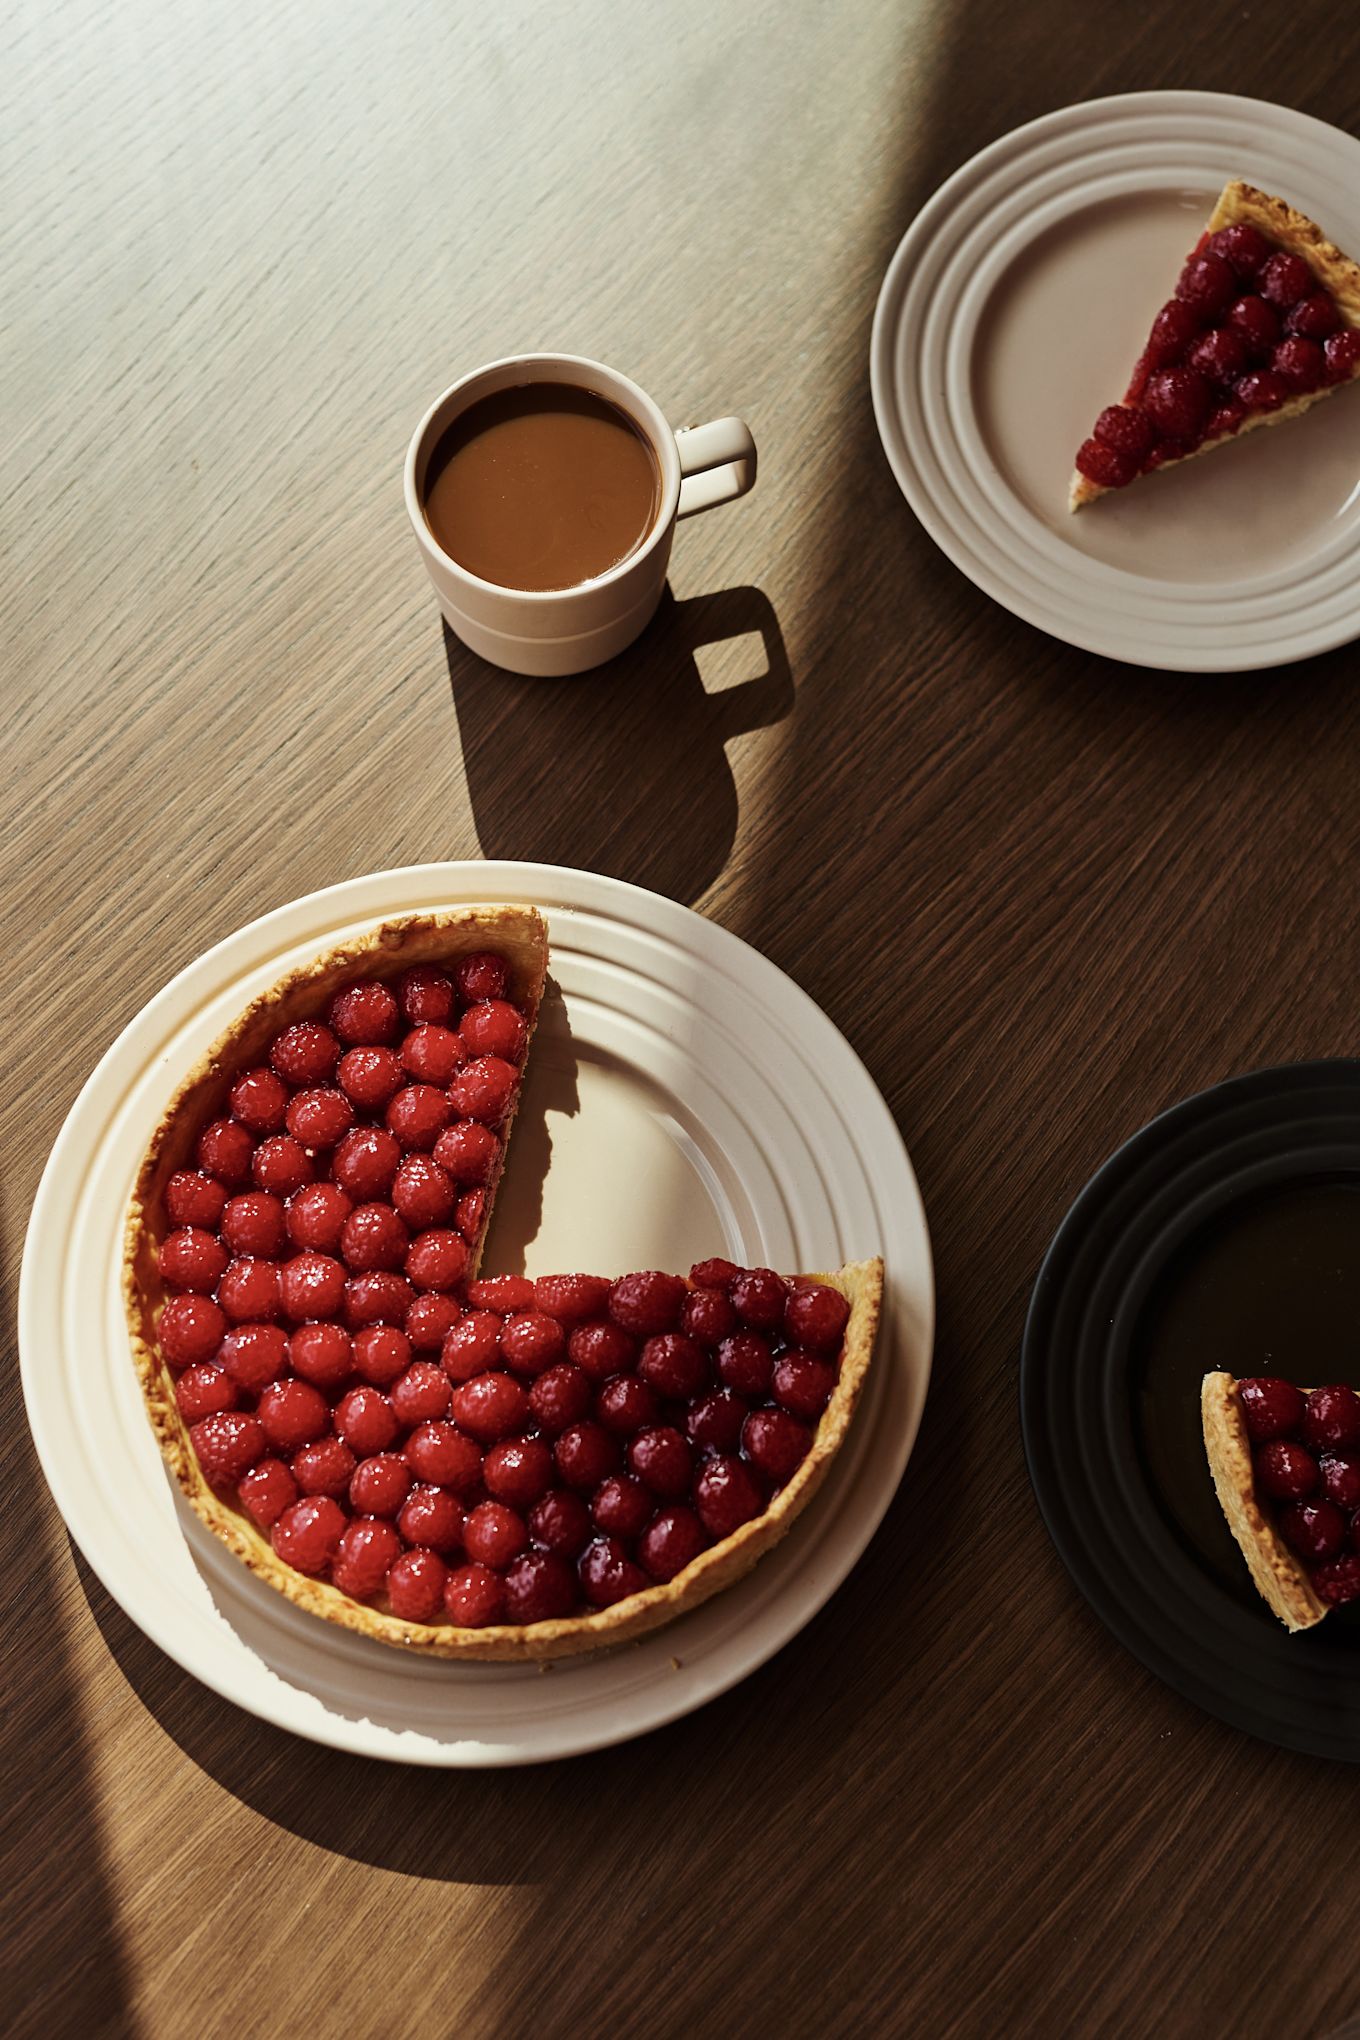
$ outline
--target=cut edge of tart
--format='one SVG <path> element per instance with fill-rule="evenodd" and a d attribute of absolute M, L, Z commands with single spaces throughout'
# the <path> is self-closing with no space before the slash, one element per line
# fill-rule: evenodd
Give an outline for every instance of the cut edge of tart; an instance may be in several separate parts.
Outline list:
<path fill-rule="evenodd" d="M 1273 1611 L 1292 1633 L 1317 1625 L 1330 1609 L 1314 1590 L 1304 1565 L 1284 1540 L 1269 1514 L 1262 1509 L 1256 1494 L 1250 1441 L 1238 1392 L 1238 1381 L 1223 1371 L 1207 1373 L 1202 1382 L 1201 1411 L 1205 1447 L 1220 1505 L 1259 1592 Z"/>
<path fill-rule="evenodd" d="M 1283 251 L 1300 256 L 1312 271 L 1320 287 L 1330 293 L 1345 326 L 1360 330 L 1360 265 L 1338 248 L 1313 221 L 1286 202 L 1241 180 L 1227 182 L 1189 260 L 1198 253 L 1208 235 L 1228 226 L 1245 225 L 1255 228 Z M 1274 409 L 1249 410 L 1230 430 L 1206 438 L 1185 453 L 1158 461 L 1158 469 L 1169 469 L 1223 445 L 1257 427 L 1277 424 L 1308 410 L 1315 402 L 1360 376 L 1360 360 L 1346 376 L 1293 396 Z M 1069 491 L 1069 511 L 1073 512 L 1113 490 L 1074 468 Z"/>

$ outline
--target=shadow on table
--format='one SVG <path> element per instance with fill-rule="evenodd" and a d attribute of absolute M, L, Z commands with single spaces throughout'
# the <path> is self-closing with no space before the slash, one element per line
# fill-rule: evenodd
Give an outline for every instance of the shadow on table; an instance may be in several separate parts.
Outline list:
<path fill-rule="evenodd" d="M 445 627 L 445 646 L 470 799 L 480 844 L 486 857 L 539 861 L 588 869 L 633 882 L 687 903 L 702 894 L 721 871 L 733 845 L 738 817 L 736 786 L 723 748 L 730 738 L 783 719 L 795 694 L 778 620 L 768 598 L 752 586 L 676 602 L 667 589 L 655 618 L 635 644 L 595 672 L 552 681 L 505 674 L 474 655 Z M 697 654 L 706 646 L 746 635 L 760 639 L 765 670 L 711 695 L 706 691 Z"/>

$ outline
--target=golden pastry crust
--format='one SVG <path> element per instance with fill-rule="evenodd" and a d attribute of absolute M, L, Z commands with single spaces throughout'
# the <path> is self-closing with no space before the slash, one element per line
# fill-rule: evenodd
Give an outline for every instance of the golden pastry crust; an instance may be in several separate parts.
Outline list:
<path fill-rule="evenodd" d="M 1321 286 L 1331 293 L 1346 324 L 1360 329 L 1360 266 L 1334 245 L 1315 224 L 1284 201 L 1237 179 L 1225 185 L 1204 231 L 1212 233 L 1229 224 L 1251 224 L 1284 250 L 1298 254 L 1310 265 Z M 1164 463 L 1155 472 L 1161 473 L 1243 436 L 1257 427 L 1275 425 L 1299 414 L 1345 385 L 1345 381 L 1294 397 L 1276 411 L 1251 414 L 1236 431 L 1205 441 L 1190 453 Z M 1069 510 L 1073 512 L 1111 491 L 1074 470 L 1069 492 Z M 1347 380 L 1360 376 L 1359 365 Z"/>
<path fill-rule="evenodd" d="M 1260 1507 L 1255 1494 L 1250 1445 L 1234 1378 L 1224 1371 L 1205 1375 L 1201 1395 L 1202 1424 L 1207 1456 L 1221 1506 L 1258 1589 L 1274 1613 L 1293 1632 L 1314 1626 L 1329 1610 L 1313 1590 L 1303 1565 L 1278 1534 L 1274 1524 Z"/>

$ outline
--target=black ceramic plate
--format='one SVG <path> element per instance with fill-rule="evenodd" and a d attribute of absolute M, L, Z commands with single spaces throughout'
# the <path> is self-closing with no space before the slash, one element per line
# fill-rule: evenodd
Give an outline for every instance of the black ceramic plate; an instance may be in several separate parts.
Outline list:
<path fill-rule="evenodd" d="M 1360 1762 L 1360 1607 L 1334 1611 L 1314 1630 L 1291 1636 L 1259 1599 L 1213 1494 L 1199 1427 L 1201 1375 L 1219 1367 L 1241 1376 L 1275 1372 L 1309 1385 L 1345 1380 L 1360 1388 L 1360 1061 L 1284 1065 L 1229 1081 L 1171 1108 L 1127 1142 L 1084 1188 L 1053 1240 L 1033 1293 L 1021 1354 L 1021 1417 L 1031 1478 L 1050 1533 L 1078 1587 L 1118 1639 L 1178 1691 L 1229 1723 L 1286 1748 Z"/>

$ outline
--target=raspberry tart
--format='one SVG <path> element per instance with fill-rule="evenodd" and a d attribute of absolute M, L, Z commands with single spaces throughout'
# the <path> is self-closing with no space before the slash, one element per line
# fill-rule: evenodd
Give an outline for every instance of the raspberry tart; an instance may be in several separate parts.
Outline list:
<path fill-rule="evenodd" d="M 1360 1395 L 1344 1384 L 1305 1389 L 1275 1376 L 1236 1380 L 1224 1371 L 1203 1378 L 1201 1405 L 1206 1451 L 1221 1505 L 1260 1594 L 1290 1631 L 1313 1627 L 1334 1608 L 1360 1600 Z"/>
<path fill-rule="evenodd" d="M 872 1353 L 883 1291 L 880 1260 L 793 1278 L 712 1260 L 679 1275 L 479 1277 L 479 1259 L 544 984 L 547 934 L 537 913 L 511 907 L 390 923 L 289 977 L 245 1012 L 172 1100 L 140 1171 L 128 1222 L 125 1289 L 138 1374 L 163 1453 L 196 1513 L 254 1572 L 308 1611 L 391 1644 L 438 1656 L 495 1659 L 556 1657 L 636 1636 L 692 1607 L 747 1571 L 785 1533 L 820 1484 L 849 1426 Z"/>
<path fill-rule="evenodd" d="M 1077 455 L 1068 504 L 1073 511 L 1145 474 L 1221 446 L 1244 432 L 1297 415 L 1360 374 L 1360 267 L 1290 204 L 1237 180 L 1227 184 L 1181 273 L 1174 296 L 1158 312 L 1122 403 L 1105 408 Z"/>

